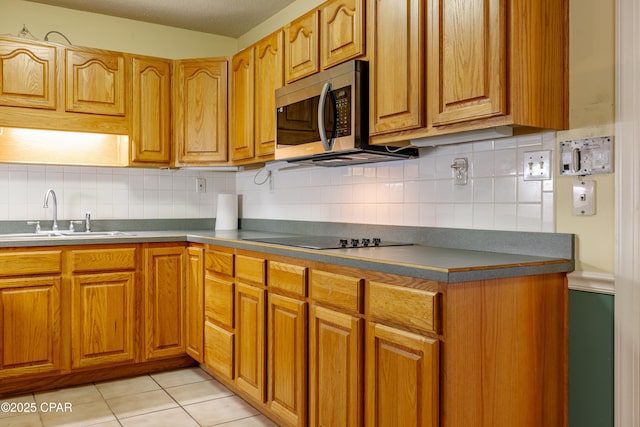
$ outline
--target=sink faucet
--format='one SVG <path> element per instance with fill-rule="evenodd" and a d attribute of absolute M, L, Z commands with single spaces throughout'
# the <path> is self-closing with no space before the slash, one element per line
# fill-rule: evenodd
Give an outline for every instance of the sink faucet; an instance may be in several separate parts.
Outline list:
<path fill-rule="evenodd" d="M 48 208 L 48 205 L 49 195 L 52 195 L 53 203 L 53 224 L 52 228 L 53 232 L 58 230 L 57 217 L 57 200 L 56 195 L 53 189 L 48 189 L 45 195 L 44 201 L 43 208 Z"/>

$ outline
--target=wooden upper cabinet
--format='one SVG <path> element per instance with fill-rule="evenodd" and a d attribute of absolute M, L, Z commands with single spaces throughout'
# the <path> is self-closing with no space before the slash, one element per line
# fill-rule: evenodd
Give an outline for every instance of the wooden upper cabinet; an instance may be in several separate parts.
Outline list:
<path fill-rule="evenodd" d="M 364 0 L 332 0 L 325 3 L 321 10 L 321 66 L 325 69 L 364 54 Z"/>
<path fill-rule="evenodd" d="M 285 74 L 287 84 L 304 77 L 315 73 L 320 70 L 319 57 L 319 18 L 320 14 L 319 10 L 315 9 L 288 24 L 285 29 L 286 34 L 285 39 L 286 55 Z"/>
<path fill-rule="evenodd" d="M 73 112 L 120 116 L 125 116 L 126 84 L 125 58 L 123 54 L 112 52 L 66 48 L 66 111 Z"/>
<path fill-rule="evenodd" d="M 132 106 L 130 138 L 131 150 L 131 164 L 150 165 L 168 165 L 170 161 L 171 128 L 170 124 L 171 92 L 171 64 L 169 60 L 154 58 L 132 57 Z"/>
<path fill-rule="evenodd" d="M 370 69 L 370 134 L 373 135 L 425 127 L 425 56 L 424 52 L 425 36 L 425 17 L 424 0 L 369 0 L 367 9 L 369 36 L 368 40 Z"/>
<path fill-rule="evenodd" d="M 232 58 L 231 65 L 230 130 L 229 141 L 232 162 L 251 159 L 255 156 L 254 137 L 254 49 L 251 47 L 238 53 Z"/>
<path fill-rule="evenodd" d="M 275 90 L 284 85 L 284 48 L 283 43 L 284 35 L 283 31 L 279 31 L 258 42 L 255 46 L 255 82 L 259 82 L 254 87 L 254 99 L 255 107 L 254 112 L 255 120 L 254 133 L 256 157 L 273 156 L 275 147 L 276 114 L 275 109 Z"/>
<path fill-rule="evenodd" d="M 56 47 L 26 40 L 22 41 L 0 40 L 0 105 L 34 108 L 55 109 L 57 105 L 57 81 L 56 58 Z"/>
<path fill-rule="evenodd" d="M 228 82 L 227 59 L 215 59 L 176 60 L 173 84 L 174 141 L 176 149 L 175 165 L 187 165 L 191 164 L 200 165 L 225 163 L 227 159 L 227 88 Z"/>
<path fill-rule="evenodd" d="M 428 80 L 429 108 L 434 125 L 445 124 L 506 114 L 507 73 L 506 48 L 507 44 L 506 15 L 506 3 L 501 0 L 458 0 L 454 1 L 430 0 L 428 61 L 429 67 Z"/>

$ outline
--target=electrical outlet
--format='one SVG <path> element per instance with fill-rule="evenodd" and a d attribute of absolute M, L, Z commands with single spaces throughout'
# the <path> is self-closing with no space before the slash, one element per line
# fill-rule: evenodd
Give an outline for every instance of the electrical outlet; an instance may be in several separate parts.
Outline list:
<path fill-rule="evenodd" d="M 196 178 L 196 192 L 199 193 L 206 193 L 206 179 L 204 178 L 199 178 Z"/>
<path fill-rule="evenodd" d="M 524 174 L 523 178 L 525 181 L 530 180 L 547 180 L 551 179 L 551 153 L 550 149 L 545 151 L 527 152 L 524 153 L 523 166 L 523 170 Z"/>

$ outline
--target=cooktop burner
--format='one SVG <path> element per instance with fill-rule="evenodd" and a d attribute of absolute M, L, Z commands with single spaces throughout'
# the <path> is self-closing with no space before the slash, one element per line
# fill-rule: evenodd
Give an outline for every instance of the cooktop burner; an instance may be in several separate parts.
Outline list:
<path fill-rule="evenodd" d="M 385 241 L 377 237 L 367 238 L 346 238 L 331 236 L 289 236 L 287 237 L 276 237 L 254 238 L 243 239 L 250 241 L 273 244 L 320 250 L 327 249 L 356 248 L 380 247 L 387 246 L 406 246 L 412 244 L 399 242 Z"/>

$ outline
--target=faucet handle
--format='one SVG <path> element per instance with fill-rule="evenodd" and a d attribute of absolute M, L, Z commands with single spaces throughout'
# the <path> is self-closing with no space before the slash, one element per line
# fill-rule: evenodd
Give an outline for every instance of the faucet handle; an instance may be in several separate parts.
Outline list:
<path fill-rule="evenodd" d="M 36 226 L 35 231 L 36 235 L 38 233 L 40 233 L 41 229 L 40 225 L 40 221 L 27 221 L 27 224 L 30 225 L 34 225 Z"/>
<path fill-rule="evenodd" d="M 69 226 L 69 230 L 70 232 L 74 232 L 75 230 L 75 224 L 82 224 L 83 222 L 84 221 L 76 220 L 71 220 Z"/>

